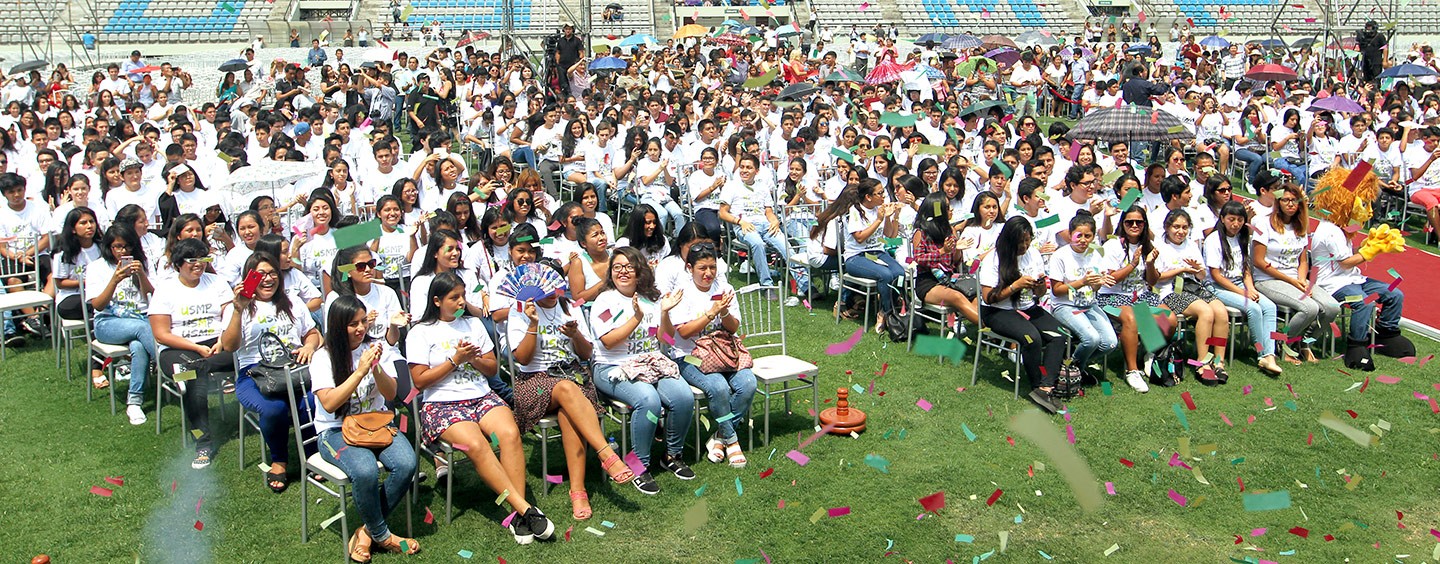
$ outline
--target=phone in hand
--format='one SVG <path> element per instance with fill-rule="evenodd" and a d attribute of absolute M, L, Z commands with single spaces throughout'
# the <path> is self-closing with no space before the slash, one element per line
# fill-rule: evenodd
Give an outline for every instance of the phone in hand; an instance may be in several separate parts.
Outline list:
<path fill-rule="evenodd" d="M 248 299 L 253 299 L 255 295 L 262 278 L 261 274 L 257 271 L 251 270 L 247 272 L 241 288 L 240 295 Z"/>
<path fill-rule="evenodd" d="M 129 256 L 121 256 L 118 263 L 119 268 L 123 269 L 127 267 L 134 261 L 133 257 Z"/>

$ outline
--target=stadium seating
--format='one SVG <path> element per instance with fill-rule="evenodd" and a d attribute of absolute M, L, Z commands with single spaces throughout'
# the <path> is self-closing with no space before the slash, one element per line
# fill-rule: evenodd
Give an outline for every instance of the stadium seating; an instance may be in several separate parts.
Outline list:
<path fill-rule="evenodd" d="M 647 0 L 591 0 L 590 28 L 594 36 L 608 35 L 625 36 L 633 32 L 647 34 L 655 34 L 653 4 Z M 623 20 L 608 22 L 603 21 L 603 14 L 605 7 L 613 3 L 622 6 Z"/>
<path fill-rule="evenodd" d="M 456 30 L 498 31 L 503 29 L 502 0 L 410 0 L 413 9 L 405 21 L 409 26 L 424 26 L 438 21 L 444 29 Z M 540 31 L 552 31 L 559 23 L 559 10 L 554 4 L 554 0 L 514 0 L 514 25 L 517 31 L 535 30 Z"/>
<path fill-rule="evenodd" d="M 1033 0 L 898 0 L 897 7 L 901 12 L 904 30 L 902 35 L 919 35 L 932 32 L 970 32 L 978 35 L 995 33 L 1013 36 L 1029 29 L 1041 28 L 1072 29 L 1081 24 L 1062 6 L 1048 3 L 1042 5 Z M 838 22 L 842 29 L 851 24 L 841 15 L 821 11 L 822 22 Z M 867 25 L 857 21 L 855 25 Z"/>
<path fill-rule="evenodd" d="M 29 41 L 36 41 L 40 39 L 33 34 L 43 34 L 48 24 L 54 19 L 60 16 L 64 9 L 65 2 L 58 0 L 40 0 L 34 5 L 28 0 L 18 9 L 10 10 L 5 13 L 5 17 L 0 18 L 0 44 L 7 45 L 23 44 L 27 42 L 26 33 L 32 34 Z"/>
<path fill-rule="evenodd" d="M 93 10 L 100 14 L 110 14 L 96 34 L 103 40 L 132 42 L 165 40 L 182 41 L 241 41 L 249 35 L 244 21 L 266 19 L 273 5 L 259 0 L 211 0 L 203 2 L 193 2 L 186 0 L 97 0 Z"/>

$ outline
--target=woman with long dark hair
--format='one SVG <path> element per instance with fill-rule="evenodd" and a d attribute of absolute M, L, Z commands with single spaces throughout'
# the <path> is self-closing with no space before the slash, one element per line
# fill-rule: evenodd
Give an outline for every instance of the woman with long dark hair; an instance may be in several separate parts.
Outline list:
<path fill-rule="evenodd" d="M 925 303 L 944 306 L 958 311 L 972 323 L 978 322 L 976 302 L 966 295 L 966 288 L 962 285 L 973 283 L 961 276 L 968 271 L 963 262 L 963 251 L 973 247 L 975 241 L 959 237 L 950 221 L 952 214 L 949 208 L 949 199 L 944 192 L 932 192 L 921 200 L 911 241 L 911 257 L 916 265 L 916 293 Z"/>
<path fill-rule="evenodd" d="M 399 345 L 403 330 L 410 325 L 411 315 L 404 310 L 396 291 L 383 283 L 378 262 L 370 250 L 362 246 L 343 248 L 336 255 L 331 274 L 333 280 L 332 291 L 325 297 L 325 311 L 340 297 L 353 296 L 360 300 L 367 308 L 368 333 L 371 339 L 383 339 L 386 344 L 393 346 Z"/>
<path fill-rule="evenodd" d="M 272 397 L 263 395 L 250 373 L 262 359 L 263 336 L 272 335 L 278 338 L 297 363 L 308 364 L 321 343 L 321 335 L 303 303 L 291 299 L 284 289 L 278 258 L 268 255 L 252 254 L 241 267 L 244 272 L 257 274 L 261 280 L 251 296 L 246 296 L 242 285 L 236 285 L 232 307 L 224 309 L 224 328 L 220 341 L 223 348 L 234 351 L 238 369 L 235 387 L 236 400 L 248 410 L 257 414 L 261 435 L 270 453 L 271 463 L 266 475 L 267 486 L 276 493 L 282 493 L 288 486 L 289 480 L 286 471 L 289 460 L 288 437 L 291 423 L 288 397 Z M 302 413 L 301 425 L 308 422 L 308 413 Z"/>
<path fill-rule="evenodd" d="M 357 298 L 346 296 L 337 300 L 327 312 L 324 347 L 313 355 L 309 364 L 315 411 L 313 417 L 322 448 L 318 449 L 325 461 L 337 466 L 350 478 L 353 501 L 365 525 L 357 528 L 346 544 L 350 560 L 368 563 L 372 547 L 389 552 L 413 554 L 419 551 L 419 542 L 390 533 L 386 519 L 399 505 L 411 488 L 417 465 L 414 449 L 403 432 L 394 434 L 390 444 L 382 448 L 357 447 L 347 443 L 341 430 L 343 417 L 390 410 L 389 403 L 397 399 L 396 360 L 403 361 L 395 350 L 368 339 L 367 309 Z M 390 473 L 383 482 L 379 478 L 380 466 Z"/>
<path fill-rule="evenodd" d="M 1144 207 L 1138 203 L 1121 213 L 1119 235 L 1103 244 L 1106 274 L 1115 282 L 1101 287 L 1096 300 L 1103 308 L 1118 308 L 1121 325 L 1120 342 L 1126 365 L 1126 381 L 1133 388 L 1142 393 L 1149 392 L 1145 376 L 1140 370 L 1138 326 L 1133 308 L 1135 303 L 1142 302 L 1152 308 L 1163 308 L 1160 296 L 1150 290 L 1158 281 L 1159 275 L 1155 262 L 1159 254 L 1149 227 L 1149 219 Z M 1169 315 L 1169 311 L 1151 310 Z"/>
<path fill-rule="evenodd" d="M 648 204 L 639 204 L 631 212 L 627 226 L 616 243 L 616 247 L 628 246 L 639 250 L 645 257 L 647 262 L 653 269 L 660 259 L 670 253 L 670 245 L 664 232 L 660 217 L 656 210 Z"/>
<path fill-rule="evenodd" d="M 1216 230 L 1206 237 L 1203 248 L 1206 266 L 1209 271 L 1208 287 L 1225 305 L 1244 312 L 1250 336 L 1259 354 L 1257 365 L 1261 370 L 1273 376 L 1282 374 L 1283 370 L 1275 361 L 1275 342 L 1271 335 L 1276 331 L 1277 315 L 1275 303 L 1258 291 L 1254 280 L 1251 256 L 1252 237 L 1247 209 L 1241 202 L 1229 201 L 1222 206 Z"/>
<path fill-rule="evenodd" d="M 1228 374 L 1224 364 L 1228 342 L 1217 346 L 1210 343 L 1211 336 L 1230 335 L 1229 317 L 1224 304 L 1206 287 L 1201 284 L 1205 270 L 1201 250 L 1190 235 L 1191 223 L 1189 214 L 1183 209 L 1169 211 L 1164 220 L 1164 234 L 1158 246 L 1159 289 L 1165 304 L 1172 311 L 1182 313 L 1195 321 L 1195 359 L 1188 364 L 1201 383 L 1210 386 L 1228 383 Z"/>
<path fill-rule="evenodd" d="M 99 243 L 100 260 L 91 261 L 84 270 L 86 306 L 94 308 L 93 327 L 95 339 L 103 343 L 125 346 L 129 348 L 131 377 L 126 398 L 126 413 L 132 426 L 143 424 L 148 420 L 141 407 L 151 359 L 156 357 L 155 339 L 146 315 L 154 288 L 150 283 L 148 262 L 142 245 L 131 226 L 117 223 L 106 230 Z"/>
<path fill-rule="evenodd" d="M 1334 298 L 1323 291 L 1313 291 L 1307 274 L 1310 270 L 1308 201 L 1303 192 L 1293 184 L 1286 182 L 1278 189 L 1284 193 L 1276 196 L 1274 210 L 1257 230 L 1252 256 L 1257 290 L 1276 304 L 1294 312 L 1286 328 L 1287 337 L 1294 338 L 1308 335 L 1317 340 L 1323 337 L 1323 333 L 1339 314 L 1340 306 Z M 1307 362 L 1318 362 L 1309 344 L 1302 339 L 1297 344 L 1300 360 L 1286 355 L 1283 359 L 1297 365 L 1301 359 Z"/>
<path fill-rule="evenodd" d="M 442 439 L 470 453 L 470 459 L 481 478 L 493 491 L 501 492 L 502 501 L 518 514 L 508 527 L 518 544 L 529 544 L 536 536 L 545 541 L 553 535 L 554 525 L 540 510 L 525 499 L 525 467 L 520 434 L 514 413 L 488 384 L 486 379 L 497 374 L 498 367 L 493 340 L 477 318 L 457 314 L 466 308 L 466 282 L 452 272 L 438 274 L 429 285 L 424 312 L 407 337 L 411 376 L 416 389 L 422 391 L 423 435 L 427 443 Z M 492 449 L 491 437 L 495 438 L 500 451 L 498 457 Z"/>
<path fill-rule="evenodd" d="M 1059 398 L 1051 396 L 1060 375 L 1068 340 L 1060 330 L 1060 323 L 1038 304 L 1047 284 L 1044 261 L 1033 243 L 1033 229 L 1027 219 L 1017 216 L 1007 220 L 999 235 L 994 252 L 982 261 L 978 272 L 981 298 L 981 312 L 985 325 L 997 334 L 1017 341 L 1023 365 L 1032 388 L 1029 397 L 1042 408 L 1051 413 L 1059 412 Z"/>
<path fill-rule="evenodd" d="M 896 303 L 894 289 L 890 286 L 904 273 L 904 269 L 883 247 L 882 237 L 896 237 L 899 232 L 899 212 L 903 205 L 897 202 L 885 203 L 885 190 L 877 180 L 868 179 L 845 189 L 838 198 L 818 214 L 816 227 L 812 229 L 811 239 L 821 238 L 833 220 L 838 219 L 841 232 L 844 267 L 847 274 L 876 281 L 879 294 L 876 331 L 883 331 L 884 315 L 894 310 Z"/>

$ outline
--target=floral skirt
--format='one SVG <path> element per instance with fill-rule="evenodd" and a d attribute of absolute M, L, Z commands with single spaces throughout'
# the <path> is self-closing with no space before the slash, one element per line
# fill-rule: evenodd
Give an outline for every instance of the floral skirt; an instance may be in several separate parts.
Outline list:
<path fill-rule="evenodd" d="M 551 407 L 550 394 L 560 382 L 569 381 L 577 384 L 598 415 L 604 412 L 599 406 L 596 389 L 592 378 L 584 377 L 584 372 L 577 366 L 553 366 L 547 372 L 519 373 L 514 384 L 513 409 L 517 426 L 521 433 L 529 433 L 541 419 L 555 411 Z M 576 378 L 577 373 L 583 377 Z"/>
<path fill-rule="evenodd" d="M 422 428 L 422 436 L 427 443 L 436 441 L 451 426 L 457 423 L 469 421 L 478 423 L 491 409 L 507 406 L 496 393 L 490 392 L 478 398 L 449 402 L 424 402 L 421 411 L 425 425 Z"/>

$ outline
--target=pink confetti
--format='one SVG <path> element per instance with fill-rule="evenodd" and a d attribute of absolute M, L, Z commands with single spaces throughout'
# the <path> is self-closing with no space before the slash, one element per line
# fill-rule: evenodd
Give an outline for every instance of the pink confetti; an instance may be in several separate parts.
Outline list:
<path fill-rule="evenodd" d="M 105 481 L 113 485 L 120 486 L 124 486 L 124 481 L 123 476 L 119 477 L 106 477 Z"/>
<path fill-rule="evenodd" d="M 1242 395 L 1248 395 L 1252 392 L 1253 388 L 1251 385 L 1247 385 L 1243 387 L 1242 391 Z"/>
<path fill-rule="evenodd" d="M 552 484 L 562 484 L 564 481 L 564 476 L 560 475 L 548 475 L 548 473 L 545 477 L 546 481 Z"/>
<path fill-rule="evenodd" d="M 408 416 L 404 414 L 401 414 L 399 422 L 398 427 L 401 433 L 408 433 Z"/>
<path fill-rule="evenodd" d="M 637 455 L 632 451 L 625 453 L 624 460 L 627 465 L 637 476 L 646 472 L 645 465 L 639 460 Z"/>
<path fill-rule="evenodd" d="M 517 512 L 513 511 L 501 522 L 501 527 L 507 528 L 511 522 L 518 514 Z"/>
<path fill-rule="evenodd" d="M 1114 484 L 1111 482 L 1106 482 L 1105 487 L 1108 495 L 1117 495 Z"/>
<path fill-rule="evenodd" d="M 1229 426 L 1233 427 L 1233 424 L 1225 413 L 1220 412 L 1220 416 L 1223 422 Z"/>
<path fill-rule="evenodd" d="M 864 336 L 864 327 L 855 330 L 851 337 L 844 341 L 828 345 L 826 349 L 826 354 L 831 355 L 839 355 L 847 353 L 855 347 L 861 340 Z"/>
<path fill-rule="evenodd" d="M 851 510 L 849 506 L 844 507 L 830 508 L 828 511 L 829 517 L 833 518 L 850 514 Z"/>
<path fill-rule="evenodd" d="M 1186 469 L 1191 469 L 1191 467 L 1181 460 L 1179 453 L 1172 453 L 1172 457 L 1169 462 L 1169 466 L 1174 467 L 1182 467 Z"/>
<path fill-rule="evenodd" d="M 1187 505 L 1188 499 L 1174 490 L 1170 488 L 1168 495 L 1172 501 L 1179 505 L 1183 507 Z"/>
<path fill-rule="evenodd" d="M 811 459 L 806 455 L 797 450 L 791 450 L 785 455 L 801 466 L 805 466 Z"/>
<path fill-rule="evenodd" d="M 923 410 L 927 412 L 931 411 L 933 405 L 928 401 L 922 398 L 916 401 L 916 405 Z"/>
<path fill-rule="evenodd" d="M 402 403 L 406 404 L 410 404 L 415 397 L 419 393 L 418 389 L 412 387 Z"/>
<path fill-rule="evenodd" d="M 1076 442 L 1075 436 L 1072 425 L 1067 425 L 1066 428 L 1067 438 L 1070 444 L 1075 444 Z"/>
<path fill-rule="evenodd" d="M 816 432 L 809 437 L 804 439 L 798 444 L 797 448 L 802 449 L 804 448 L 819 438 L 827 434 L 834 429 L 834 424 L 830 424 L 825 426 L 820 430 Z M 811 413 L 813 418 L 813 409 Z"/>
<path fill-rule="evenodd" d="M 1257 528 L 1251 530 L 1250 537 L 1256 537 L 1264 535 L 1267 531 L 1267 528 Z"/>
<path fill-rule="evenodd" d="M 1374 377 L 1374 381 L 1384 384 L 1391 384 L 1389 385 L 1398 384 L 1402 380 L 1401 378 L 1387 375 L 1378 375 Z"/>

